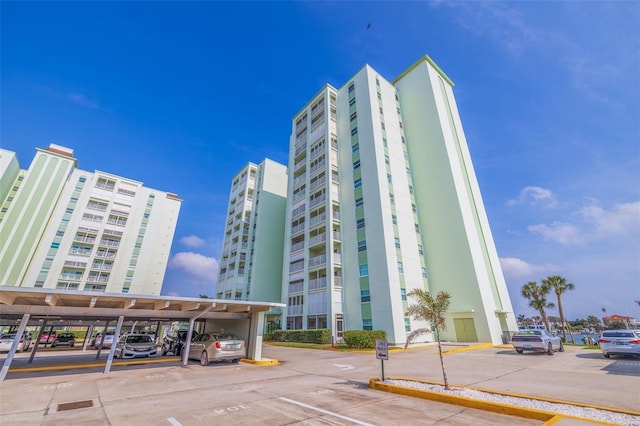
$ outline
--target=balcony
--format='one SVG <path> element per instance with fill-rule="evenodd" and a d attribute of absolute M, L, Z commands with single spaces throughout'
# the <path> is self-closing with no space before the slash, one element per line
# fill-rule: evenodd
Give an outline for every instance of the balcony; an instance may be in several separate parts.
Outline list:
<path fill-rule="evenodd" d="M 322 278 L 313 279 L 309 281 L 309 290 L 313 290 L 317 289 L 326 288 L 327 284 L 327 278 L 325 277 L 320 277 Z"/>
<path fill-rule="evenodd" d="M 324 223 L 326 219 L 326 215 L 324 212 L 323 214 L 310 218 L 309 222 L 309 226 L 313 226 L 320 223 Z"/>
<path fill-rule="evenodd" d="M 310 208 L 311 208 L 325 201 L 327 196 L 323 195 L 322 196 L 314 198 L 314 199 L 310 201 Z"/>
<path fill-rule="evenodd" d="M 302 315 L 303 310 L 303 306 L 301 305 L 296 305 L 292 306 L 288 306 L 287 309 L 287 315 L 290 316 L 297 316 Z"/>
<path fill-rule="evenodd" d="M 310 303 L 308 306 L 308 314 L 313 314 L 326 313 L 326 302 L 322 302 L 314 303 Z"/>
<path fill-rule="evenodd" d="M 326 255 L 321 255 L 309 259 L 309 268 L 314 267 L 326 264 Z"/>
<path fill-rule="evenodd" d="M 342 288 L 343 284 L 342 277 L 340 276 L 335 276 L 334 275 L 333 280 L 334 287 L 338 288 Z"/>
<path fill-rule="evenodd" d="M 309 239 L 309 246 L 310 247 L 324 243 L 326 240 L 326 233 L 322 233 L 324 234 L 317 235 Z"/>
<path fill-rule="evenodd" d="M 310 168 L 310 174 L 312 174 L 318 171 L 323 170 L 324 170 L 326 163 L 325 161 L 322 161 L 318 163 Z"/>
<path fill-rule="evenodd" d="M 95 237 L 79 236 L 75 236 L 74 239 L 75 242 L 79 242 L 84 243 L 91 244 L 95 243 L 96 239 Z"/>
<path fill-rule="evenodd" d="M 288 292 L 291 293 L 295 293 L 302 292 L 303 290 L 304 285 L 301 281 L 300 283 L 293 284 L 289 284 L 289 288 Z"/>
<path fill-rule="evenodd" d="M 302 205 L 292 210 L 292 217 L 294 217 L 299 216 L 299 215 L 304 213 L 305 211 L 305 205 Z"/>
<path fill-rule="evenodd" d="M 292 226 L 291 231 L 291 235 L 297 234 L 298 233 L 304 231 L 305 227 L 305 223 L 302 223 L 295 226 Z"/>
<path fill-rule="evenodd" d="M 300 143 L 296 144 L 295 149 L 295 155 L 296 157 L 302 152 L 306 150 L 307 146 L 306 140 L 305 140 Z"/>
<path fill-rule="evenodd" d="M 303 241 L 291 245 L 290 251 L 291 253 L 302 250 L 304 247 L 304 241 Z"/>

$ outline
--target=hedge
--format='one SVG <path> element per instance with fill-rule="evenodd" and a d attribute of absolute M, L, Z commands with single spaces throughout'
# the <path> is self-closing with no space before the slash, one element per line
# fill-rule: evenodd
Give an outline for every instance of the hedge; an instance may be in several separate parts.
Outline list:
<path fill-rule="evenodd" d="M 276 330 L 268 335 L 273 341 L 288 342 L 316 343 L 321 344 L 330 343 L 331 339 L 330 329 L 313 329 L 305 330 L 299 329 L 301 330 Z"/>
<path fill-rule="evenodd" d="M 343 334 L 344 341 L 347 346 L 351 348 L 376 348 L 376 340 L 386 340 L 386 332 L 383 330 L 346 330 Z"/>

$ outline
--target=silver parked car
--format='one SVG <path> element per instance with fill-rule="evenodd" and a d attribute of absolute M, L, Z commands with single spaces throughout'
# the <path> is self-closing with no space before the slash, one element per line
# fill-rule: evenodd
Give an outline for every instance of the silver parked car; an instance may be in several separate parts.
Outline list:
<path fill-rule="evenodd" d="M 157 348 L 155 343 L 148 334 L 126 334 L 119 339 L 116 345 L 114 357 L 119 358 L 125 358 L 148 357 L 155 356 L 157 353 Z"/>
<path fill-rule="evenodd" d="M 241 339 L 237 336 L 231 333 L 223 332 L 211 332 L 198 335 L 190 344 L 189 359 L 199 359 L 202 366 L 208 365 L 210 361 L 218 361 L 229 360 L 233 362 L 239 362 L 240 359 L 246 356 L 246 348 L 245 341 Z"/>
<path fill-rule="evenodd" d="M 4 351 L 8 352 L 13 344 L 17 333 L 13 332 L 14 333 L 7 333 L 0 336 L 0 352 Z M 32 342 L 32 336 L 30 332 L 25 332 L 22 337 L 19 341 L 17 348 L 17 352 L 22 352 L 28 350 Z"/>
<path fill-rule="evenodd" d="M 513 335 L 511 339 L 513 346 L 518 354 L 522 354 L 525 350 L 534 351 L 546 351 L 548 355 L 553 355 L 555 351 L 563 352 L 564 348 L 561 340 L 559 336 L 555 336 L 545 330 L 522 330 Z"/>
<path fill-rule="evenodd" d="M 598 341 L 600 347 L 605 358 L 610 358 L 611 355 L 625 355 L 640 356 L 640 331 L 626 329 L 628 330 L 607 330 L 603 331 Z"/>

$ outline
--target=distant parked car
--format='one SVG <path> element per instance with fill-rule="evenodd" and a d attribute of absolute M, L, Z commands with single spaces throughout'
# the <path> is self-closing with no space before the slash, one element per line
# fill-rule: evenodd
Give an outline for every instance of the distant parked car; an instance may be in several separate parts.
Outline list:
<path fill-rule="evenodd" d="M 625 355 L 640 356 L 640 331 L 636 330 L 605 330 L 602 333 L 598 341 L 600 347 L 605 358 L 609 358 L 613 355 Z"/>
<path fill-rule="evenodd" d="M 522 354 L 525 350 L 532 351 L 546 351 L 548 355 L 553 355 L 555 351 L 564 352 L 564 348 L 561 340 L 559 336 L 555 336 L 545 330 L 525 330 L 518 332 L 512 336 L 511 341 L 517 353 Z"/>
<path fill-rule="evenodd" d="M 169 353 L 171 353 L 176 356 L 180 356 L 185 345 L 187 338 L 188 330 L 179 330 L 169 333 L 164 339 L 161 348 L 161 355 L 163 356 Z M 198 333 L 194 331 L 192 335 L 192 343 L 198 335 Z"/>
<path fill-rule="evenodd" d="M 102 332 L 99 332 L 94 338 L 91 343 L 91 347 L 92 346 L 97 348 L 99 346 L 101 341 L 102 341 L 102 347 L 105 348 L 110 348 L 113 343 L 114 343 L 115 339 L 115 332 L 113 331 L 108 331 L 106 335 L 104 336 L 104 340 L 102 340 Z"/>
<path fill-rule="evenodd" d="M 17 333 L 7 333 L 0 336 L 0 352 L 8 352 L 13 344 Z M 17 352 L 22 352 L 28 350 L 32 342 L 32 336 L 30 332 L 25 332 L 22 337 L 19 341 L 17 349 Z"/>
<path fill-rule="evenodd" d="M 149 335 L 143 334 L 128 334 L 122 336 L 117 342 L 114 356 L 117 358 L 126 358 L 149 357 L 157 355 L 157 347 Z"/>
<path fill-rule="evenodd" d="M 58 334 L 53 342 L 52 341 L 51 347 L 65 346 L 74 347 L 76 342 L 76 337 L 74 333 L 68 332 L 63 332 Z"/>
<path fill-rule="evenodd" d="M 231 333 L 216 332 L 202 333 L 192 341 L 189 352 L 189 359 L 199 359 L 202 366 L 208 365 L 210 361 L 222 361 L 227 360 L 238 363 L 240 359 L 246 356 L 246 350 L 245 341 L 241 339 L 237 336 Z"/>
<path fill-rule="evenodd" d="M 40 334 L 39 341 L 40 344 L 50 344 L 55 340 L 57 333 L 54 331 L 50 332 L 43 332 Z"/>

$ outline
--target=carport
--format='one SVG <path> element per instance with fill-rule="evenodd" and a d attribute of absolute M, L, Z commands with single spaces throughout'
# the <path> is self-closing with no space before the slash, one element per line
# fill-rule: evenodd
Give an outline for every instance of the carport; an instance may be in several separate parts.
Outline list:
<path fill-rule="evenodd" d="M 275 308 L 282 308 L 287 305 L 277 303 L 178 297 L 106 293 L 0 286 L 0 326 L 17 325 L 16 335 L 20 337 L 27 327 L 39 327 L 41 332 L 47 324 L 82 324 L 88 327 L 92 325 L 105 328 L 115 323 L 115 336 L 120 336 L 124 322 L 145 322 L 166 323 L 176 321 L 189 322 L 189 327 L 186 348 L 182 355 L 182 365 L 187 366 L 189 346 L 196 321 L 203 322 L 205 328 L 223 328 L 236 334 L 247 341 L 247 359 L 261 361 L 262 349 L 262 337 L 265 313 Z M 15 339 L 0 373 L 0 383 L 4 380 L 9 370 L 18 346 L 19 339 Z M 112 344 L 110 349 L 104 371 L 105 375 L 110 372 L 116 345 Z M 39 339 L 36 340 L 31 352 L 30 363 L 38 350 Z"/>

